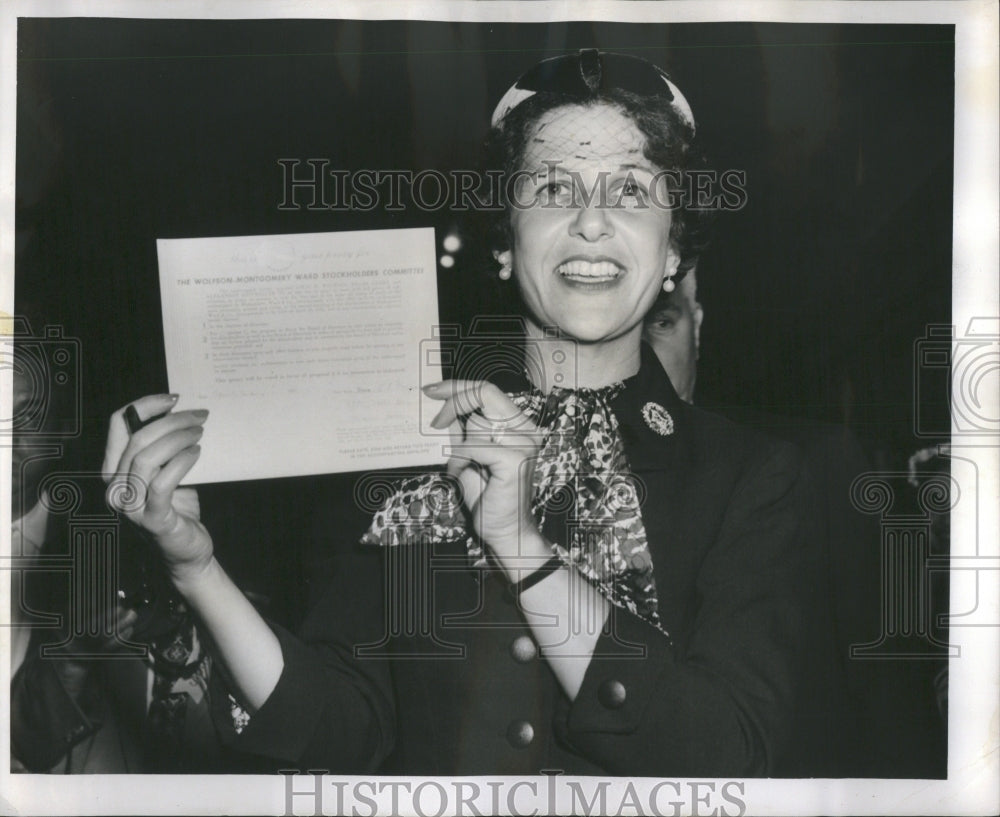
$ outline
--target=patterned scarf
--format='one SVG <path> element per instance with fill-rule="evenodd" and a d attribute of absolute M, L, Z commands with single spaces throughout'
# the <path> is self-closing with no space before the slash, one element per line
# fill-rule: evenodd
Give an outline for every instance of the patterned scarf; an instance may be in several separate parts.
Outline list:
<path fill-rule="evenodd" d="M 210 654 L 202 648 L 193 616 L 179 601 L 176 609 L 181 622 L 174 629 L 151 638 L 147 660 L 153 672 L 152 695 L 145 726 L 144 741 L 145 761 L 147 770 L 161 772 L 179 771 L 185 768 L 185 740 L 187 733 L 187 725 L 195 708 L 208 707 L 207 698 L 212 663 Z"/>
<path fill-rule="evenodd" d="M 546 534 L 546 522 L 552 530 L 547 538 L 557 540 L 552 549 L 566 565 L 572 565 L 613 604 L 638 616 L 667 634 L 660 624 L 653 568 L 641 514 L 637 480 L 631 475 L 617 421 L 609 403 L 626 387 L 621 382 L 599 389 L 553 389 L 547 398 L 537 389 L 508 396 L 545 434 L 535 467 L 532 509 L 539 530 Z M 442 473 L 430 473 L 403 480 L 376 513 L 361 543 L 394 546 L 414 541 L 415 536 L 438 543 L 465 539 L 470 558 L 478 568 L 488 564 L 481 541 L 469 529 L 457 481 Z"/>

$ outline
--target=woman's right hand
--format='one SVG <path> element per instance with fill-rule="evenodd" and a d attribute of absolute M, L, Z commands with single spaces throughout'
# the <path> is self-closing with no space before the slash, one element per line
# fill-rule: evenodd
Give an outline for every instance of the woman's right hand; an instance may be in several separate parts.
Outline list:
<path fill-rule="evenodd" d="M 200 454 L 199 442 L 208 411 L 189 411 L 171 412 L 177 398 L 171 395 L 145 396 L 131 403 L 141 421 L 164 414 L 158 419 L 131 434 L 125 420 L 126 405 L 111 416 L 103 469 L 103 478 L 108 484 L 108 502 L 154 538 L 174 583 L 179 585 L 200 574 L 212 561 L 213 547 L 211 537 L 201 521 L 197 494 L 194 489 L 178 488 L 179 483 L 195 464 Z"/>
<path fill-rule="evenodd" d="M 103 473 L 108 483 L 109 502 L 154 537 L 173 582 L 197 617 L 199 630 L 211 638 L 214 656 L 222 662 L 240 700 L 253 711 L 263 705 L 277 684 L 285 664 L 281 646 L 273 631 L 213 557 L 212 539 L 199 518 L 198 496 L 193 489 L 182 489 L 177 486 L 199 458 L 199 442 L 208 411 L 171 411 L 177 399 L 169 394 L 143 397 L 132 404 L 140 420 L 165 415 L 130 434 L 125 418 L 128 405 L 111 416 Z"/>

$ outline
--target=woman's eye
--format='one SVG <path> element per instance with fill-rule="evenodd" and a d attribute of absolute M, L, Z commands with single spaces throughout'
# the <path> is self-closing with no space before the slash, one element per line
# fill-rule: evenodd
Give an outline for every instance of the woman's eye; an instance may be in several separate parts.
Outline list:
<path fill-rule="evenodd" d="M 551 181 L 540 186 L 536 192 L 536 196 L 544 203 L 556 202 L 565 204 L 568 200 L 568 186 L 565 182 Z"/>
<path fill-rule="evenodd" d="M 644 207 L 647 202 L 647 194 L 645 188 L 635 180 L 627 179 L 619 185 L 612 198 L 612 203 L 617 206 L 629 208 Z"/>

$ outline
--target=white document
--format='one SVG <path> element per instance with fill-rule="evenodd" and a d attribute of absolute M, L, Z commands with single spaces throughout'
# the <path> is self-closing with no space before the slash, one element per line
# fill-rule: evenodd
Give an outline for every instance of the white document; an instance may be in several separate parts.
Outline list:
<path fill-rule="evenodd" d="M 160 282 L 169 387 L 181 396 L 176 408 L 205 408 L 211 411 L 201 443 L 202 455 L 185 484 L 231 481 L 431 464 L 442 462 L 442 437 L 426 426 L 441 404 L 422 396 L 420 386 L 440 377 L 440 368 L 420 361 L 422 343 L 433 336 L 438 322 L 435 241 L 433 228 L 350 232 L 157 240 Z"/>

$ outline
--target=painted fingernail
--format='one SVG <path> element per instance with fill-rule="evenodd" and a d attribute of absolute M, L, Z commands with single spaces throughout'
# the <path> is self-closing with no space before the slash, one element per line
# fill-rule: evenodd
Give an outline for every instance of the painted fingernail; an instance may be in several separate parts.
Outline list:
<path fill-rule="evenodd" d="M 200 455 L 201 451 L 201 446 L 196 444 L 190 447 L 191 452 L 195 454 L 196 455 Z"/>
<path fill-rule="evenodd" d="M 194 410 L 192 413 L 195 418 L 203 420 L 209 416 L 209 410 Z"/>
<path fill-rule="evenodd" d="M 443 381 L 427 384 L 426 386 L 422 387 L 422 391 L 427 394 L 439 393 L 444 385 Z"/>
<path fill-rule="evenodd" d="M 445 427 L 446 424 L 442 423 L 441 420 L 443 409 L 438 412 L 432 420 L 430 424 L 432 428 L 439 429 Z"/>
<path fill-rule="evenodd" d="M 176 403 L 180 395 L 175 393 L 171 393 L 165 396 L 172 403 Z"/>

